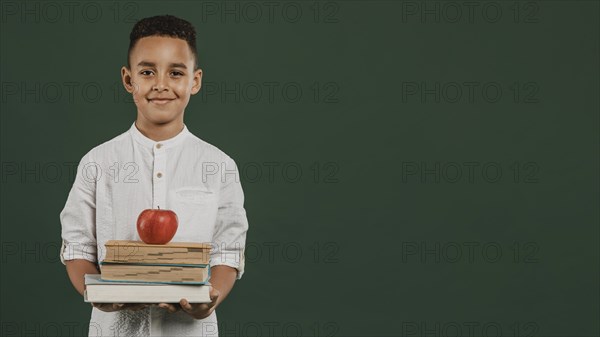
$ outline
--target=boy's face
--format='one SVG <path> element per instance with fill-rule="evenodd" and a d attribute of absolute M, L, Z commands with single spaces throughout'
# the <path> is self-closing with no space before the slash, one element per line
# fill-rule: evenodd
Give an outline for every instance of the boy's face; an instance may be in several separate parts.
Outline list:
<path fill-rule="evenodd" d="M 149 124 L 158 125 L 169 123 L 183 118 L 184 110 L 188 103 L 191 96 L 200 91 L 202 74 L 202 69 L 194 70 L 194 56 L 185 40 L 169 37 L 151 36 L 139 39 L 130 54 L 130 69 L 123 67 L 121 71 L 123 83 L 127 91 L 132 95 L 138 111 L 138 120 L 142 119 Z"/>

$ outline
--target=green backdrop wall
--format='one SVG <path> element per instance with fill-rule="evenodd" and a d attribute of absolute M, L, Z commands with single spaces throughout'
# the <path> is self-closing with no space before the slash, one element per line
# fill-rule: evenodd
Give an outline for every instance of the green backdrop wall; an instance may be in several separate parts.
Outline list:
<path fill-rule="evenodd" d="M 76 294 L 58 257 L 60 242 L 59 216 L 73 181 L 76 164 L 89 149 L 127 130 L 135 118 L 135 107 L 120 83 L 120 68 L 125 62 L 129 32 L 137 19 L 158 14 L 174 14 L 195 24 L 204 85 L 185 110 L 185 122 L 191 132 L 229 154 L 240 166 L 250 228 L 247 239 L 246 273 L 218 311 L 221 331 L 224 336 L 482 336 L 599 336 L 599 52 L 599 5 L 597 1 L 357 1 L 243 1 L 132 1 L 126 2 L 2 1 L 1 46 L 1 243 L 1 335 L 86 335 L 91 308 Z"/>

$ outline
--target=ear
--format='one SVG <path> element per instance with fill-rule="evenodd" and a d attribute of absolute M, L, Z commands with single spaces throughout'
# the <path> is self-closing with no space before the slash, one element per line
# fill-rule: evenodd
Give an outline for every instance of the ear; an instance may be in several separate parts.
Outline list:
<path fill-rule="evenodd" d="M 194 72 L 193 83 L 191 91 L 191 94 L 193 95 L 197 94 L 200 91 L 202 83 L 202 77 L 203 73 L 202 69 L 199 68 L 195 71 Z"/>
<path fill-rule="evenodd" d="M 127 92 L 133 94 L 135 91 L 136 86 L 135 85 L 132 81 L 131 71 L 125 66 L 123 66 L 121 70 L 121 72 L 122 82 Z"/>

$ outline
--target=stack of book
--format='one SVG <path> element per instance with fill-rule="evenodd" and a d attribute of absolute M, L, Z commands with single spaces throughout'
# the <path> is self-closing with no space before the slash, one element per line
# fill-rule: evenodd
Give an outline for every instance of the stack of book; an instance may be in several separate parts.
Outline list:
<path fill-rule="evenodd" d="M 209 288 L 210 269 L 209 265 L 211 244 L 205 243 L 173 242 L 162 245 L 146 244 L 140 241 L 112 240 L 106 243 L 106 256 L 100 263 L 101 274 L 90 274 L 85 276 L 86 287 L 84 297 L 86 302 L 101 303 L 178 303 L 181 298 L 185 298 L 191 303 L 210 303 Z"/>

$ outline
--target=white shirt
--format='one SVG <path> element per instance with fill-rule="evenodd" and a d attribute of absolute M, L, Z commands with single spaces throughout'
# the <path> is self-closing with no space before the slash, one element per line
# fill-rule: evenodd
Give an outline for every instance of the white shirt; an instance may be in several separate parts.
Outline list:
<path fill-rule="evenodd" d="M 237 269 L 237 279 L 241 278 L 244 271 L 244 250 L 248 223 L 244 206 L 244 197 L 237 167 L 234 160 L 217 148 L 190 133 L 185 125 L 182 131 L 173 138 L 158 142 L 152 140 L 143 135 L 134 124 L 128 131 L 94 148 L 84 155 L 79 164 L 76 177 L 60 216 L 63 243 L 60 256 L 62 263 L 66 260 L 83 259 L 96 263 L 103 260 L 106 252 L 104 245 L 108 240 L 139 240 L 136 224 L 138 215 L 145 209 L 157 208 L 173 210 L 178 216 L 179 224 L 178 229 L 172 241 L 203 242 L 212 242 L 211 265 L 227 265 Z M 129 310 L 107 313 L 92 307 L 89 336 L 218 336 L 216 311 L 204 320 L 197 320 L 182 311 L 171 314 L 155 305 L 133 313 Z"/>

